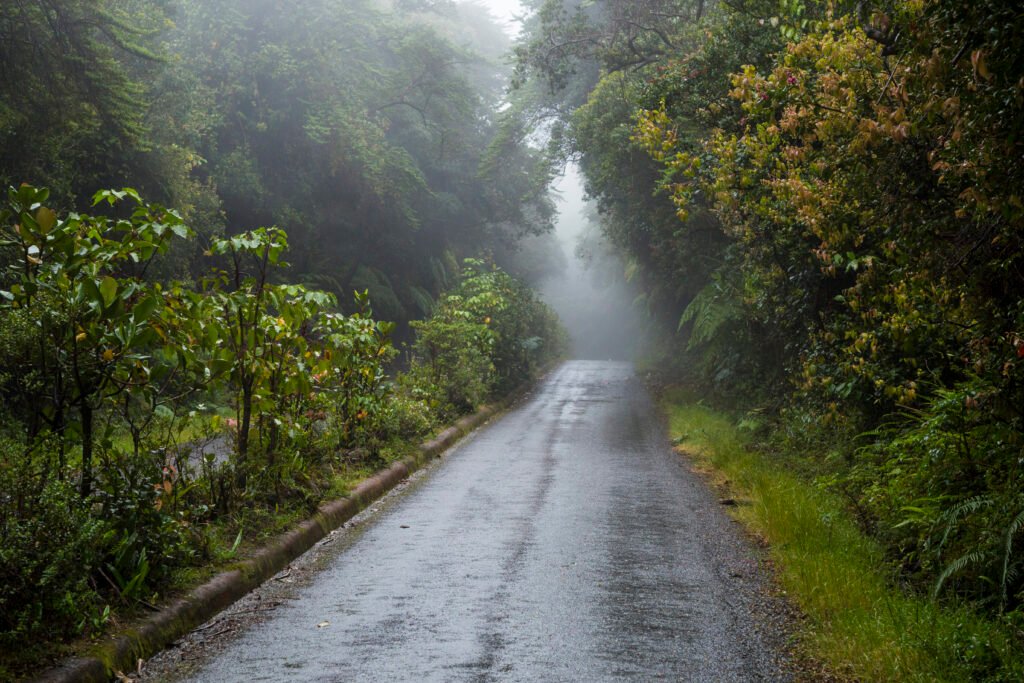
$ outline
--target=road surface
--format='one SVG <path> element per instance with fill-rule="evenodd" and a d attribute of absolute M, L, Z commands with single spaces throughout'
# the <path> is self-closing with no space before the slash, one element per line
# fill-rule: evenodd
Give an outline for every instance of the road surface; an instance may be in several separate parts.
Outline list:
<path fill-rule="evenodd" d="M 263 621 L 243 630 L 189 671 L 187 680 L 223 683 L 231 681 L 749 681 L 786 679 L 772 626 L 765 627 L 764 587 L 756 556 L 707 487 L 670 448 L 646 390 L 626 363 L 575 361 L 562 365 L 517 407 L 471 436 L 429 473 L 379 510 L 330 562 L 273 609 Z"/>

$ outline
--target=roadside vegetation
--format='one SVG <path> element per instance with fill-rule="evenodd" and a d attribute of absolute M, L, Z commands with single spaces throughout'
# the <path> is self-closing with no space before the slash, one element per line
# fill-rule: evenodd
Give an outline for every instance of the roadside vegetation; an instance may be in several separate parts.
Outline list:
<path fill-rule="evenodd" d="M 795 473 L 806 454 L 779 449 L 759 426 L 759 418 L 741 415 L 737 419 L 699 403 L 689 391 L 669 390 L 662 398 L 674 443 L 737 502 L 734 515 L 769 546 L 780 585 L 808 618 L 801 630 L 801 652 L 826 663 L 836 675 L 866 681 L 1016 681 L 1024 677 L 1024 654 L 1014 633 L 989 620 L 982 611 L 965 605 L 950 609 L 924 595 L 900 591 L 898 576 L 885 561 L 883 545 L 863 532 L 841 498 Z"/>
<path fill-rule="evenodd" d="M 526 287 L 488 261 L 468 260 L 429 318 L 414 323 L 417 335 L 407 370 L 389 378 L 386 369 L 396 352 L 388 337 L 395 324 L 374 320 L 366 293 L 355 294 L 361 313 L 341 314 L 332 295 L 282 281 L 288 236 L 281 229 L 261 229 L 210 242 L 208 272 L 190 282 L 150 278 L 175 242 L 194 238 L 176 211 L 145 203 L 133 190 L 97 193 L 95 203 L 108 205 L 120 218 L 58 213 L 46 207 L 47 191 L 24 186 L 9 191 L 0 246 L 9 257 L 0 295 L 0 394 L 3 398 L 0 521 L 4 542 L 0 552 L 0 643 L 11 666 L 32 662 L 33 646 L 103 632 L 111 620 L 157 602 L 160 596 L 209 564 L 234 558 L 243 539 L 278 530 L 409 450 L 443 424 L 524 383 L 564 350 L 558 319 Z"/>
<path fill-rule="evenodd" d="M 886 0 L 874 2 L 787 0 L 605 0 L 593 3 L 541 0 L 517 48 L 518 110 L 552 119 L 551 154 L 577 159 L 600 210 L 603 235 L 627 261 L 626 277 L 644 290 L 636 303 L 647 310 L 662 339 L 647 363 L 650 372 L 697 389 L 708 404 L 758 415 L 774 466 L 816 493 L 790 501 L 796 513 L 842 514 L 867 539 L 853 544 L 867 558 L 849 566 L 865 573 L 865 595 L 901 595 L 862 609 L 829 590 L 836 617 L 816 622 L 838 638 L 881 605 L 894 613 L 878 627 L 900 637 L 858 654 L 912 678 L 915 667 L 955 680 L 1015 680 L 1020 670 L 1004 653 L 1024 650 L 1024 273 L 1024 204 L 1021 197 L 1024 118 L 1020 6 L 1006 0 Z M 948 625 L 967 614 L 991 626 L 958 630 Z M 798 518 L 778 518 L 816 541 L 822 537 Z M 909 656 L 900 643 L 918 637 L 926 644 Z M 889 676 L 857 664 L 867 681 Z M 799 542 L 774 530 L 780 545 Z"/>
<path fill-rule="evenodd" d="M 481 7 L 451 3 L 306 0 L 302 2 L 157 0 L 28 0 L 0 5 L 0 612 L 0 680 L 39 671 L 38 664 L 73 639 L 95 637 L 222 566 L 415 447 L 440 426 L 527 381 L 564 348 L 559 324 L 514 272 L 542 276 L 558 259 L 526 261 L 517 245 L 526 234 L 542 245 L 555 211 L 545 189 L 553 171 L 548 157 L 525 140 L 507 136 L 498 114 L 509 69 L 499 60 L 509 41 Z"/>

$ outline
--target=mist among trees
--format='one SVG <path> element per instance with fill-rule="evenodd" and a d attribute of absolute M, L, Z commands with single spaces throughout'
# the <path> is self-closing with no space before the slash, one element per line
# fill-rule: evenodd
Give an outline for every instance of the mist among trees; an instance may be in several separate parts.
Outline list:
<path fill-rule="evenodd" d="M 539 0 L 516 49 L 517 105 L 526 117 L 547 122 L 554 154 L 577 159 L 601 214 L 603 232 L 626 261 L 626 275 L 643 288 L 642 303 L 661 327 L 662 352 L 646 366 L 697 387 L 706 400 L 746 413 L 745 424 L 761 426 L 763 451 L 843 499 L 862 529 L 881 543 L 898 581 L 938 600 L 970 605 L 1013 627 L 1018 647 L 1024 584 L 1024 415 L 1024 365 L 1021 168 L 1024 92 L 1020 3 L 947 1 L 815 2 L 800 0 L 673 0 L 584 2 Z M 999 647 L 990 643 L 987 664 L 957 660 L 976 679 L 1000 680 Z"/>
<path fill-rule="evenodd" d="M 1024 243 L 1024 94 L 1021 8 L 1011 0 L 527 0 L 519 36 L 511 39 L 481 5 L 440 0 L 10 0 L 0 10 L 0 350 L 0 676 L 23 674 L 57 642 L 93 637 L 272 532 L 395 459 L 436 428 L 519 386 L 566 352 L 569 337 L 531 286 L 544 286 L 593 356 L 642 345 L 641 370 L 657 384 L 683 384 L 739 419 L 767 458 L 843 502 L 845 513 L 881 548 L 892 586 L 985 619 L 999 635 L 980 643 L 957 634 L 948 650 L 956 672 L 975 680 L 1012 680 L 1024 619 Z M 567 168 L 578 168 L 594 214 L 565 249 L 557 245 L 551 184 Z M 602 282 L 584 307 L 564 299 L 583 277 Z M 597 323 L 608 305 L 616 309 L 615 335 Z"/>
<path fill-rule="evenodd" d="M 196 568 L 230 562 L 235 555 L 405 454 L 441 426 L 518 387 L 565 351 L 564 335 L 553 313 L 511 272 L 536 275 L 547 267 L 523 258 L 518 241 L 550 232 L 554 210 L 546 190 L 555 168 L 502 114 L 508 77 L 508 38 L 483 8 L 474 4 L 321 0 L 300 3 L 29 0 L 0 7 L 0 180 L 3 184 L 0 291 L 0 580 L 0 678 L 22 674 L 67 639 L 95 636 L 189 582 Z"/>

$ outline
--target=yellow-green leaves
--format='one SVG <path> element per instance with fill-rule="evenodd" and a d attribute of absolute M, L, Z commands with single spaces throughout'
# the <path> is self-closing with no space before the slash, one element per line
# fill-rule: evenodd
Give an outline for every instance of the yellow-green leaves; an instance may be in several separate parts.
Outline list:
<path fill-rule="evenodd" d="M 112 305 L 116 298 L 118 289 L 118 283 L 112 276 L 104 276 L 100 282 L 98 289 L 103 306 L 108 308 Z"/>

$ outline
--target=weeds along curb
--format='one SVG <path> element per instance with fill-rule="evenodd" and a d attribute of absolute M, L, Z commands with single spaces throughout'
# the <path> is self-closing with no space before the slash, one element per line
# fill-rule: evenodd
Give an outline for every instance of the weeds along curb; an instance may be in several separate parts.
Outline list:
<path fill-rule="evenodd" d="M 278 537 L 247 560 L 238 563 L 235 569 L 223 572 L 162 609 L 133 630 L 125 632 L 99 645 L 92 655 L 69 660 L 46 672 L 36 680 L 40 683 L 106 683 L 114 676 L 114 672 L 135 670 L 139 659 L 147 659 L 206 621 L 282 570 L 291 562 L 432 459 L 440 455 L 462 437 L 514 402 L 533 385 L 529 383 L 498 403 L 484 407 L 474 414 L 462 418 L 431 440 L 419 445 L 418 454 L 396 463 L 359 484 L 350 496 L 323 504 L 313 517 Z"/>

